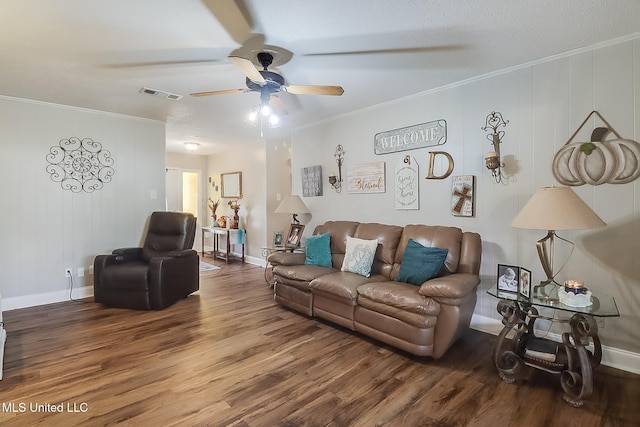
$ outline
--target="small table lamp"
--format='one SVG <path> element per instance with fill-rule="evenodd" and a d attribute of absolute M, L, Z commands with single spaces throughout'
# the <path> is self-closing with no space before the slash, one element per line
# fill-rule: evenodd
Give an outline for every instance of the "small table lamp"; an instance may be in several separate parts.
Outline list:
<path fill-rule="evenodd" d="M 286 196 L 285 198 L 276 209 L 273 213 L 283 213 L 292 214 L 293 224 L 300 224 L 300 222 L 297 218 L 297 215 L 301 213 L 310 213 L 310 211 L 302 201 L 299 196 L 296 195 Z"/>
<path fill-rule="evenodd" d="M 554 274 L 553 265 L 554 239 L 557 238 L 570 244 L 571 248 L 567 262 L 575 246 L 574 243 L 557 235 L 555 230 L 575 230 L 596 228 L 606 225 L 598 215 L 569 187 L 544 187 L 537 191 L 525 205 L 511 222 L 511 226 L 516 228 L 548 230 L 547 235 L 543 238 L 537 241 L 537 251 L 544 271 L 548 278 L 537 287 L 552 283 L 559 285 L 555 280 L 556 276 L 566 263 Z"/>

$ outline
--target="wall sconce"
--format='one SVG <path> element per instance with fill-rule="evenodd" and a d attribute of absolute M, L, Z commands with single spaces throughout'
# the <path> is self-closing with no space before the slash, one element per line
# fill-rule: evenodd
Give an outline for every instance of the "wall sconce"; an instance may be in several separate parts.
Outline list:
<path fill-rule="evenodd" d="M 497 183 L 501 183 L 503 178 L 507 178 L 502 174 L 502 168 L 506 165 L 501 161 L 500 148 L 501 141 L 504 135 L 504 131 L 497 128 L 504 127 L 509 123 L 503 119 L 501 113 L 493 111 L 487 116 L 485 126 L 480 129 L 487 131 L 491 130 L 493 132 L 486 135 L 487 139 L 492 142 L 493 150 L 485 155 L 485 160 L 487 169 L 491 170 L 493 176 Z"/>
<path fill-rule="evenodd" d="M 338 178 L 334 173 L 330 173 L 329 178 L 329 182 L 332 188 L 336 190 L 337 194 L 341 192 L 341 187 L 342 179 L 341 170 L 343 162 L 343 159 L 345 152 L 342 145 L 338 144 L 336 148 L 334 155 L 338 168 Z"/>

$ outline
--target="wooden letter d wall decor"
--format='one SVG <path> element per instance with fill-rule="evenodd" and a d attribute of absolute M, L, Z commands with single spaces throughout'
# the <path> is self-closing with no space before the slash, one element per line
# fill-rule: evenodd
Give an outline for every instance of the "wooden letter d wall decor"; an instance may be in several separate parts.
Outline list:
<path fill-rule="evenodd" d="M 449 153 L 442 151 L 436 151 L 432 152 L 429 152 L 430 156 L 428 174 L 425 179 L 444 179 L 451 175 L 454 169 L 454 161 L 452 157 Z M 444 174 L 440 175 L 434 175 L 434 165 L 435 159 L 437 155 L 445 156 L 448 161 L 448 169 Z"/>

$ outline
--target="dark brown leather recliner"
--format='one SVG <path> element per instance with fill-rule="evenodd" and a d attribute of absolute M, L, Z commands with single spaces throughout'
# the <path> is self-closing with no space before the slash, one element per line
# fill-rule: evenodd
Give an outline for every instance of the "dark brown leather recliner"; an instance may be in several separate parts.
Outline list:
<path fill-rule="evenodd" d="M 159 310 L 165 308 L 186 297 L 199 289 L 199 255 L 192 248 L 195 236 L 196 219 L 192 214 L 173 212 L 154 212 L 151 216 L 147 233 L 143 247 L 115 249 L 110 255 L 99 255 L 94 259 L 94 301 L 112 307 L 143 310 Z"/>

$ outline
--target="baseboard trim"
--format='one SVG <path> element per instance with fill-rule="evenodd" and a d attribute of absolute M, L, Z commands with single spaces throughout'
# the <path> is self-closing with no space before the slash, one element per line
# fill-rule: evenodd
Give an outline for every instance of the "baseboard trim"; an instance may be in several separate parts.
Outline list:
<path fill-rule="evenodd" d="M 86 286 L 79 288 L 74 288 L 70 299 L 69 290 L 64 290 L 38 294 L 28 295 L 17 297 L 2 298 L 2 307 L 3 311 L 7 311 L 17 309 L 66 301 L 73 299 L 81 299 L 93 296 L 93 286 Z"/>
<path fill-rule="evenodd" d="M 602 364 L 608 366 L 636 374 L 640 374 L 640 354 L 616 348 L 602 345 Z M 498 335 L 503 327 L 501 321 L 496 319 L 474 314 L 471 320 L 471 328 L 476 330 L 494 335 Z M 562 340 L 560 334 L 548 333 L 548 337 L 554 341 L 561 342 Z"/>

